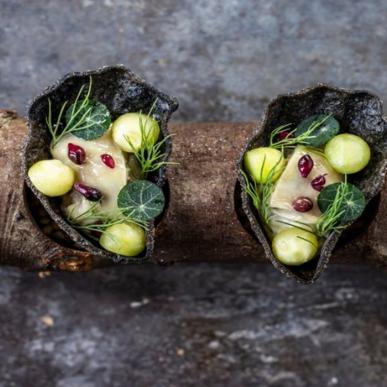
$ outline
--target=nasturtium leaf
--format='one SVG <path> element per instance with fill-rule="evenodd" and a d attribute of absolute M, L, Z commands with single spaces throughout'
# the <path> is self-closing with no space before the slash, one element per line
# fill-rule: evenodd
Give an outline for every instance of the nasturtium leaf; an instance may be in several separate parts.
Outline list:
<path fill-rule="evenodd" d="M 340 127 L 339 123 L 333 116 L 329 116 L 325 114 L 317 114 L 319 115 L 314 115 L 303 120 L 297 127 L 294 136 L 298 137 L 308 131 L 314 126 L 316 127 L 311 131 L 310 137 L 303 141 L 303 144 L 315 147 L 321 147 L 326 143 L 333 137 L 339 133 Z"/>
<path fill-rule="evenodd" d="M 331 205 L 337 205 L 337 213 L 342 212 L 338 223 L 345 224 L 358 218 L 362 213 L 366 204 L 364 194 L 355 186 L 349 183 L 339 182 L 341 183 L 334 183 L 327 186 L 320 192 L 317 199 L 318 205 L 322 213 L 325 213 Z M 340 188 L 339 196 L 336 194 Z"/>
<path fill-rule="evenodd" d="M 165 202 L 165 198 L 163 192 L 158 186 L 151 182 L 146 180 L 133 180 L 123 187 L 119 193 L 117 203 L 122 213 L 129 218 L 142 222 L 146 222 L 151 220 L 160 215 L 164 208 Z"/>
<path fill-rule="evenodd" d="M 71 127 L 75 126 L 73 131 L 70 132 L 81 139 L 88 140 L 93 140 L 102 136 L 108 129 L 111 123 L 111 117 L 108 109 L 103 103 L 91 101 L 81 108 L 82 101 L 70 106 L 66 112 L 66 123 L 68 124 L 72 118 Z"/>

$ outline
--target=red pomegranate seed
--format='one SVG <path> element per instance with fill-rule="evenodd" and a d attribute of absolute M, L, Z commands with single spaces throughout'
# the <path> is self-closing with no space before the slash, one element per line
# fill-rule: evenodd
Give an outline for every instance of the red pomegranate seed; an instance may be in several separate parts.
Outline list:
<path fill-rule="evenodd" d="M 311 182 L 311 184 L 312 188 L 318 191 L 320 191 L 323 189 L 326 182 L 325 176 L 327 175 L 325 173 L 324 175 L 320 175 L 314 178 Z"/>
<path fill-rule="evenodd" d="M 98 189 L 76 182 L 78 183 L 74 183 L 74 189 L 81 194 L 88 200 L 93 201 L 98 201 L 102 198 L 102 194 Z"/>
<path fill-rule="evenodd" d="M 291 131 L 285 130 L 278 133 L 278 138 L 279 140 L 283 140 L 290 136 Z"/>
<path fill-rule="evenodd" d="M 103 163 L 108 167 L 112 169 L 115 167 L 115 162 L 112 156 L 108 154 L 103 154 L 100 156 Z"/>
<path fill-rule="evenodd" d="M 306 212 L 310 211 L 313 207 L 313 203 L 309 198 L 305 197 L 299 197 L 293 201 L 292 205 L 295 210 L 299 212 Z"/>
<path fill-rule="evenodd" d="M 306 154 L 300 158 L 298 162 L 298 169 L 302 177 L 306 178 L 308 176 L 312 169 L 314 165 L 314 163 L 310 155 Z"/>
<path fill-rule="evenodd" d="M 72 143 L 68 143 L 68 156 L 71 161 L 76 164 L 80 165 L 84 163 L 86 158 L 86 154 L 84 149 L 81 147 L 77 145 Z"/>

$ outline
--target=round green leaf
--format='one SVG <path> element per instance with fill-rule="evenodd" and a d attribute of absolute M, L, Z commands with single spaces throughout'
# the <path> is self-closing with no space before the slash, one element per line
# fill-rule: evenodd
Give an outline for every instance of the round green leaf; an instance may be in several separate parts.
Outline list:
<path fill-rule="evenodd" d="M 306 132 L 311 130 L 310 137 L 305 140 L 303 144 L 315 147 L 321 147 L 333 137 L 339 133 L 340 127 L 339 123 L 333 116 L 329 116 L 325 114 L 317 114 L 319 115 L 314 115 L 305 119 L 300 123 L 296 129 L 295 133 L 295 137 L 298 137 Z M 312 131 L 312 127 L 315 127 Z"/>
<path fill-rule="evenodd" d="M 339 220 L 340 224 L 345 224 L 358 218 L 362 213 L 366 204 L 364 194 L 355 186 L 351 184 L 342 182 L 340 183 L 334 183 L 327 186 L 320 192 L 317 199 L 318 205 L 322 213 L 325 213 L 331 205 L 337 205 L 337 213 L 343 212 Z M 339 195 L 337 193 L 340 188 Z"/>
<path fill-rule="evenodd" d="M 146 222 L 151 220 L 160 215 L 163 210 L 165 203 L 165 198 L 161 189 L 153 183 L 145 180 L 135 180 L 130 182 L 122 188 L 119 194 L 117 203 L 123 214 L 132 219 L 142 222 Z"/>
<path fill-rule="evenodd" d="M 93 140 L 102 136 L 108 129 L 111 123 L 111 117 L 108 108 L 103 104 L 99 102 L 90 102 L 81 108 L 82 101 L 71 105 L 66 112 L 66 123 L 68 123 L 72 118 L 71 125 L 74 129 L 71 133 L 80 138 L 87 140 Z"/>

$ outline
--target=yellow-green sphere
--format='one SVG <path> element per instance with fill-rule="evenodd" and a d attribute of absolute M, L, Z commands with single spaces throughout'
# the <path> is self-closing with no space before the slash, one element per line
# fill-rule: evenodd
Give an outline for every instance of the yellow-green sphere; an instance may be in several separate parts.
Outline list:
<path fill-rule="evenodd" d="M 143 228 L 133 223 L 120 223 L 109 227 L 102 233 L 99 242 L 102 247 L 107 250 L 114 253 L 125 256 L 136 256 L 144 250 L 146 245 L 146 234 Z"/>
<path fill-rule="evenodd" d="M 28 176 L 33 185 L 43 194 L 51 197 L 62 196 L 71 190 L 75 180 L 75 173 L 69 166 L 65 165 L 61 160 L 51 159 L 47 160 L 38 161 L 29 168 L 28 172 Z"/>
<path fill-rule="evenodd" d="M 318 250 L 318 238 L 312 233 L 296 228 L 289 228 L 281 231 L 274 236 L 272 243 L 272 250 L 275 257 L 281 262 L 286 265 L 290 265 L 295 266 L 300 265 L 309 261 L 315 256 Z"/>
<path fill-rule="evenodd" d="M 277 180 L 281 174 L 284 168 L 285 164 L 285 160 L 282 153 L 278 150 L 273 148 L 267 147 L 259 147 L 246 152 L 244 156 L 244 164 L 246 169 L 249 174 L 257 183 L 264 184 L 268 182 L 269 177 L 272 183 Z"/>
<path fill-rule="evenodd" d="M 334 137 L 326 144 L 324 152 L 329 162 L 336 171 L 343 174 L 352 174 L 361 171 L 370 162 L 371 153 L 369 145 L 361 137 L 348 133 L 344 133 Z"/>
<path fill-rule="evenodd" d="M 112 125 L 112 136 L 115 143 L 125 152 L 134 153 L 146 145 L 152 145 L 156 143 L 160 134 L 160 129 L 157 121 L 151 117 L 140 113 L 126 113 L 117 118 Z"/>

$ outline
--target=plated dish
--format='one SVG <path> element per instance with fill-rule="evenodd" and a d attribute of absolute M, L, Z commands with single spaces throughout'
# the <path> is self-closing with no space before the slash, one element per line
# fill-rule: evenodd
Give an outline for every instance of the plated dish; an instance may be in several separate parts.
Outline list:
<path fill-rule="evenodd" d="M 49 89 L 32 103 L 29 113 L 30 134 L 25 149 L 25 164 L 26 182 L 59 227 L 81 247 L 94 253 L 109 256 L 115 260 L 142 260 L 149 257 L 153 248 L 153 234 L 155 221 L 161 216 L 166 206 L 165 183 L 165 173 L 171 146 L 171 140 L 167 130 L 167 122 L 171 114 L 177 107 L 177 101 L 153 88 L 121 65 L 80 74 L 71 74 Z"/>
<path fill-rule="evenodd" d="M 286 274 L 292 275 L 303 282 L 313 282 L 326 264 L 340 234 L 362 215 L 367 204 L 381 189 L 385 171 L 385 147 L 381 141 L 384 125 L 380 101 L 375 97 L 365 92 L 353 92 L 321 85 L 314 88 L 285 96 L 281 96 L 270 104 L 262 128 L 247 144 L 238 163 L 240 182 L 242 186 L 242 201 L 252 229 L 264 246 L 266 253 L 276 267 Z"/>

